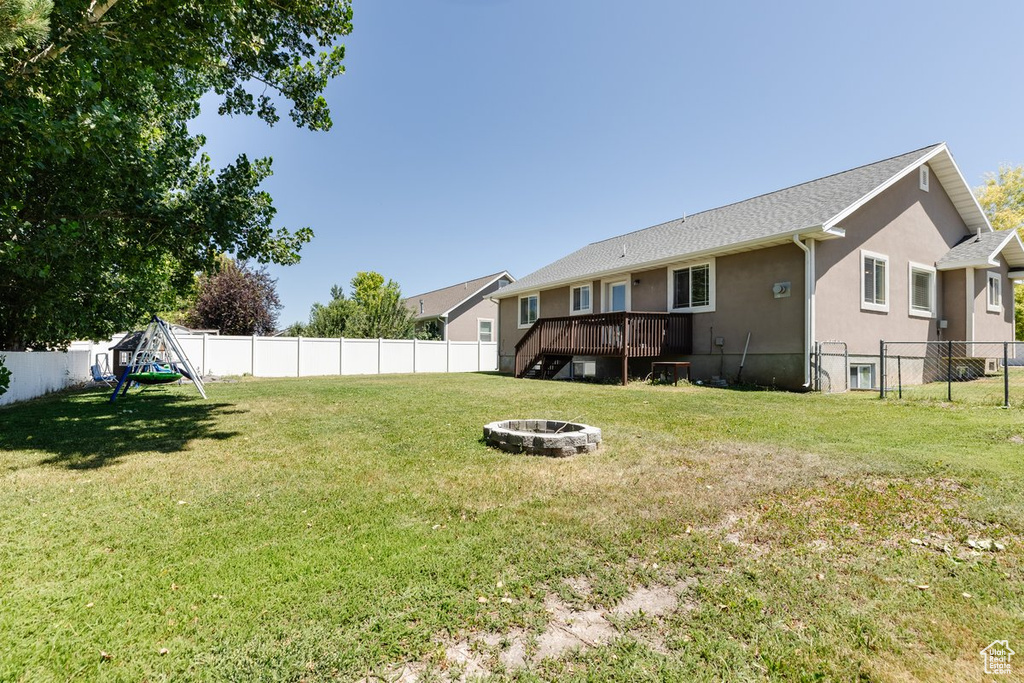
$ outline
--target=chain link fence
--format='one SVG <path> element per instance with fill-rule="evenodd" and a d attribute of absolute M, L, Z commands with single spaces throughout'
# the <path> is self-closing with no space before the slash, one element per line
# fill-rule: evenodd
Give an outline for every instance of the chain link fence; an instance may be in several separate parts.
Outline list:
<path fill-rule="evenodd" d="M 849 357 L 847 343 L 839 341 L 822 341 L 815 344 L 814 367 L 815 383 L 818 391 L 822 393 L 843 393 L 849 390 Z"/>
<path fill-rule="evenodd" d="M 879 386 L 880 396 L 908 400 L 926 400 L 969 403 L 983 405 L 1024 406 L 1024 342 L 985 342 L 935 341 L 931 342 L 882 342 Z"/>

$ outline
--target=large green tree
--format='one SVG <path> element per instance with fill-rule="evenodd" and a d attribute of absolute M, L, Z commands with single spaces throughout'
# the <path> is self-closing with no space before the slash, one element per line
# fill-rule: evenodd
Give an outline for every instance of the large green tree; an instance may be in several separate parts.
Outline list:
<path fill-rule="evenodd" d="M 988 175 L 983 186 L 976 188 L 976 195 L 981 206 L 996 230 L 1015 229 L 1024 240 L 1024 166 L 1001 166 L 998 172 Z M 1015 339 L 1024 341 L 1024 287 L 1017 285 L 1014 289 L 1015 315 Z"/>
<path fill-rule="evenodd" d="M 0 36 L 14 36 L 0 46 L 0 348 L 55 347 L 77 337 L 101 337 L 174 304 L 176 289 L 190 287 L 197 272 L 213 272 L 222 252 L 259 262 L 294 263 L 312 231 L 273 229 L 274 206 L 259 184 L 271 173 L 271 160 L 241 157 L 218 170 L 202 152 L 203 136 L 189 134 L 188 123 L 198 115 L 200 98 L 211 90 L 220 95 L 220 114 L 257 116 L 272 125 L 279 120 L 279 107 L 286 107 L 294 124 L 313 130 L 328 130 L 333 122 L 322 94 L 329 79 L 342 72 L 343 48 L 335 42 L 352 29 L 349 1 L 279 0 L 272 2 L 181 0 L 54 0 L 47 37 L 14 22 Z"/>
<path fill-rule="evenodd" d="M 413 312 L 404 305 L 399 285 L 393 280 L 385 280 L 384 276 L 374 271 L 359 271 L 350 283 L 351 297 L 347 299 L 342 288 L 336 285 L 331 290 L 331 301 L 326 304 L 313 304 L 308 324 L 297 323 L 288 328 L 288 334 L 316 337 L 330 337 L 412 339 L 416 334 Z"/>
<path fill-rule="evenodd" d="M 314 303 L 311 309 L 308 323 L 295 323 L 286 331 L 289 336 L 303 336 L 329 338 L 346 336 L 350 320 L 354 317 L 356 310 L 356 305 L 354 301 L 346 297 L 342 288 L 335 284 L 331 290 L 331 300 L 326 304 Z"/>
<path fill-rule="evenodd" d="M 215 329 L 225 335 L 271 335 L 276 329 L 277 318 L 281 305 L 276 289 L 276 282 L 264 268 L 254 268 L 245 262 L 237 262 L 226 256 L 221 259 L 216 273 L 200 276 L 198 284 L 198 291 L 195 301 L 184 317 L 185 325 L 200 329 Z"/>
<path fill-rule="evenodd" d="M 412 339 L 415 333 L 414 317 L 412 311 L 405 306 L 399 285 L 393 280 L 386 280 L 378 272 L 358 272 L 351 282 L 352 298 L 356 305 L 356 314 L 350 322 L 351 336 L 365 338 Z"/>

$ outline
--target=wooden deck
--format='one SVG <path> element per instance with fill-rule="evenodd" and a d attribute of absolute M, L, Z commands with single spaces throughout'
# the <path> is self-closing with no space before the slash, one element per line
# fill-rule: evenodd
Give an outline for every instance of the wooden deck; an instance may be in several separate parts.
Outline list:
<path fill-rule="evenodd" d="M 667 354 L 692 354 L 692 318 L 691 314 L 647 312 L 617 312 L 538 319 L 516 346 L 515 373 L 517 377 L 551 378 L 574 356 L 618 357 L 622 359 L 623 381 L 625 385 L 628 358 L 657 357 Z"/>

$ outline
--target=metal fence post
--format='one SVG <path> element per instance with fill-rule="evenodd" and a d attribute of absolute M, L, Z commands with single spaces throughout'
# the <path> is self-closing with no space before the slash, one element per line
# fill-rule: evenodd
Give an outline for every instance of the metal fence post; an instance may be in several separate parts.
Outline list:
<path fill-rule="evenodd" d="M 952 340 L 947 340 L 947 398 L 948 402 L 952 402 L 951 392 L 952 374 Z"/>
<path fill-rule="evenodd" d="M 1004 383 L 1004 407 L 1009 407 L 1009 377 L 1008 354 L 1008 342 L 1003 341 L 1003 361 Z"/>
<path fill-rule="evenodd" d="M 898 387 L 898 398 L 902 400 L 902 381 L 901 360 L 901 356 L 897 354 L 897 365 Z"/>
<path fill-rule="evenodd" d="M 886 352 L 884 340 L 880 340 L 880 345 L 879 347 L 880 351 L 879 356 L 880 360 L 879 367 L 879 371 L 880 379 L 879 384 L 880 398 L 885 399 L 885 393 L 886 376 L 885 369 L 886 363 L 885 354 Z"/>

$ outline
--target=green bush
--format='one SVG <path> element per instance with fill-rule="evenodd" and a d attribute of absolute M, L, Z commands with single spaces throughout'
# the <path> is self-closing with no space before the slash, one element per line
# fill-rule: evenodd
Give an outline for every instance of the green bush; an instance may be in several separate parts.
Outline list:
<path fill-rule="evenodd" d="M 10 384 L 11 373 L 4 363 L 6 356 L 0 354 L 0 396 L 7 392 Z"/>

